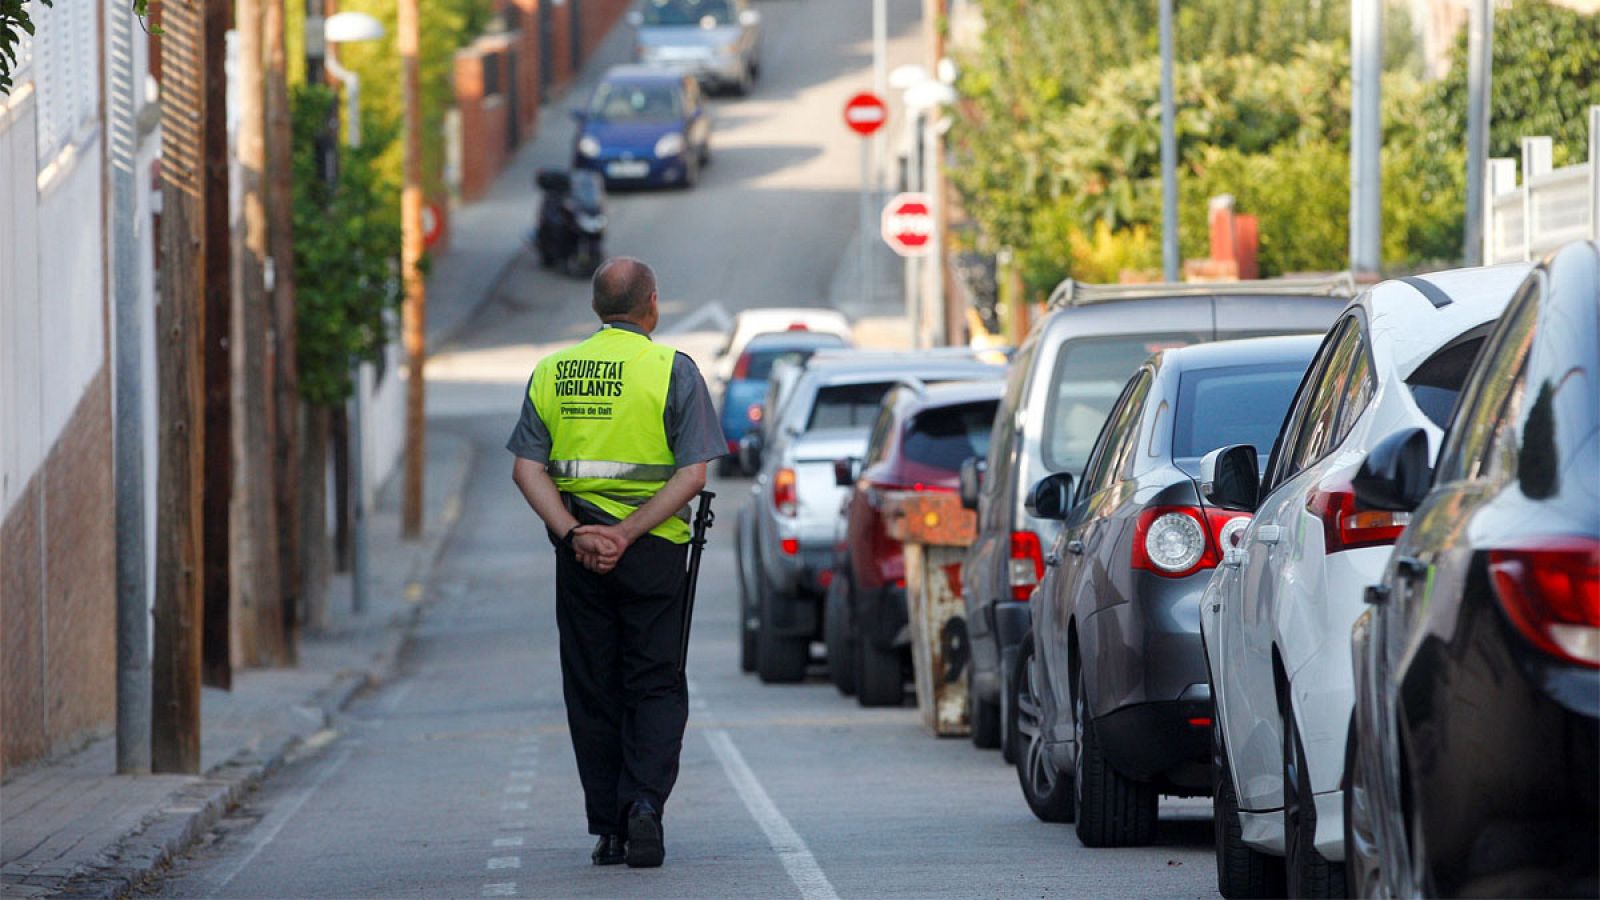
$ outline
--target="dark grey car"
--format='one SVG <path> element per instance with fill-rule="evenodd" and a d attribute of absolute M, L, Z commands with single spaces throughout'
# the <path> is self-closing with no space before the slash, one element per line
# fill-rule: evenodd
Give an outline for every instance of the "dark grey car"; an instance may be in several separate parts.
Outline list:
<path fill-rule="evenodd" d="M 1033 627 L 1019 649 L 1013 681 L 1018 776 L 1028 805 L 1042 820 L 1075 822 L 1085 846 L 1144 845 L 1154 840 L 1158 795 L 1209 795 L 1211 699 L 1199 630 L 1200 596 L 1232 533 L 1248 525 L 1248 515 L 1205 504 L 1198 481 L 1201 459 L 1208 451 L 1231 444 L 1252 444 L 1266 456 L 1307 364 L 1321 342 L 1315 335 L 1204 344 L 1156 353 L 1127 381 L 1100 432 L 1080 481 L 1064 471 L 1042 479 L 1027 498 L 1032 514 L 1062 522 L 1046 561 L 1046 575 L 1031 601 Z"/>
<path fill-rule="evenodd" d="M 969 699 L 974 744 L 994 748 L 1010 737 L 1000 726 L 1009 716 L 1006 685 L 1016 648 L 1029 627 L 1028 599 L 1043 573 L 1044 552 L 1054 540 L 1060 524 L 1029 515 L 1023 502 L 1030 487 L 1049 472 L 1081 472 L 1101 425 L 1125 381 L 1140 363 L 1158 349 L 1212 341 L 1286 334 L 1322 334 L 1335 319 L 1354 290 L 1348 278 L 1267 280 L 1258 282 L 1167 285 L 1085 285 L 1065 281 L 1052 300 L 1053 312 L 1036 326 L 1015 354 L 986 458 L 968 466 L 964 501 L 978 510 L 978 536 L 963 565 L 964 599 L 970 638 Z"/>

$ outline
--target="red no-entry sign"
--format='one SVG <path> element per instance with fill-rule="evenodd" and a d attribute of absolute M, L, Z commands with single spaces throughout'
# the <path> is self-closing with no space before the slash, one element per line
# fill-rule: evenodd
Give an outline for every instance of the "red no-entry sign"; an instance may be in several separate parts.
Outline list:
<path fill-rule="evenodd" d="M 883 209 L 881 230 L 883 238 L 897 254 L 907 257 L 925 256 L 930 252 L 934 225 L 931 198 L 926 193 L 909 192 L 897 195 Z"/>
<path fill-rule="evenodd" d="M 864 137 L 872 135 L 884 125 L 887 119 L 887 109 L 883 101 L 876 95 L 870 92 L 861 92 L 850 98 L 844 109 L 844 118 L 847 126 Z"/>

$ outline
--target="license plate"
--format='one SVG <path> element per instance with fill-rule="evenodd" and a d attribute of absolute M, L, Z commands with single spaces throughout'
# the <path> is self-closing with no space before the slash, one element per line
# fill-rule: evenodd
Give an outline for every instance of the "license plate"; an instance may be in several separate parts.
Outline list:
<path fill-rule="evenodd" d="M 649 169 L 648 161 L 617 161 L 609 163 L 606 167 L 606 173 L 609 177 L 618 178 L 637 178 L 647 176 Z"/>

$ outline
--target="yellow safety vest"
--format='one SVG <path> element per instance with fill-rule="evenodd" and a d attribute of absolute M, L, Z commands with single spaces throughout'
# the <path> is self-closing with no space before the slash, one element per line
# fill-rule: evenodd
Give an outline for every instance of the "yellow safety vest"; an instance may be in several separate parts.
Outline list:
<path fill-rule="evenodd" d="M 551 436 L 552 444 L 547 470 L 559 490 L 579 497 L 620 520 L 659 491 L 678 468 L 665 432 L 664 416 L 675 350 L 653 343 L 648 337 L 620 328 L 604 328 L 585 341 L 540 360 L 529 386 L 529 396 Z M 685 543 L 691 538 L 687 506 L 649 532 L 675 543 Z"/>

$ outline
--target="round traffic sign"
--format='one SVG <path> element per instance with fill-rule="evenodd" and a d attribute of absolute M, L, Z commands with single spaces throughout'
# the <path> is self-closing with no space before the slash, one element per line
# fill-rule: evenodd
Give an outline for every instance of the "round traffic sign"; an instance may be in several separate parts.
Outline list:
<path fill-rule="evenodd" d="M 424 246 L 431 249 L 438 241 L 442 234 L 443 219 L 438 210 L 431 202 L 425 202 L 421 209 L 421 223 Z"/>
<path fill-rule="evenodd" d="M 907 257 L 925 256 L 930 252 L 934 226 L 931 197 L 925 193 L 907 192 L 895 196 L 883 209 L 881 229 L 883 238 L 897 254 Z"/>
<path fill-rule="evenodd" d="M 848 127 L 862 136 L 870 136 L 881 128 L 886 122 L 888 114 L 887 108 L 882 100 L 872 92 L 860 92 L 849 99 L 844 108 L 844 118 Z"/>

